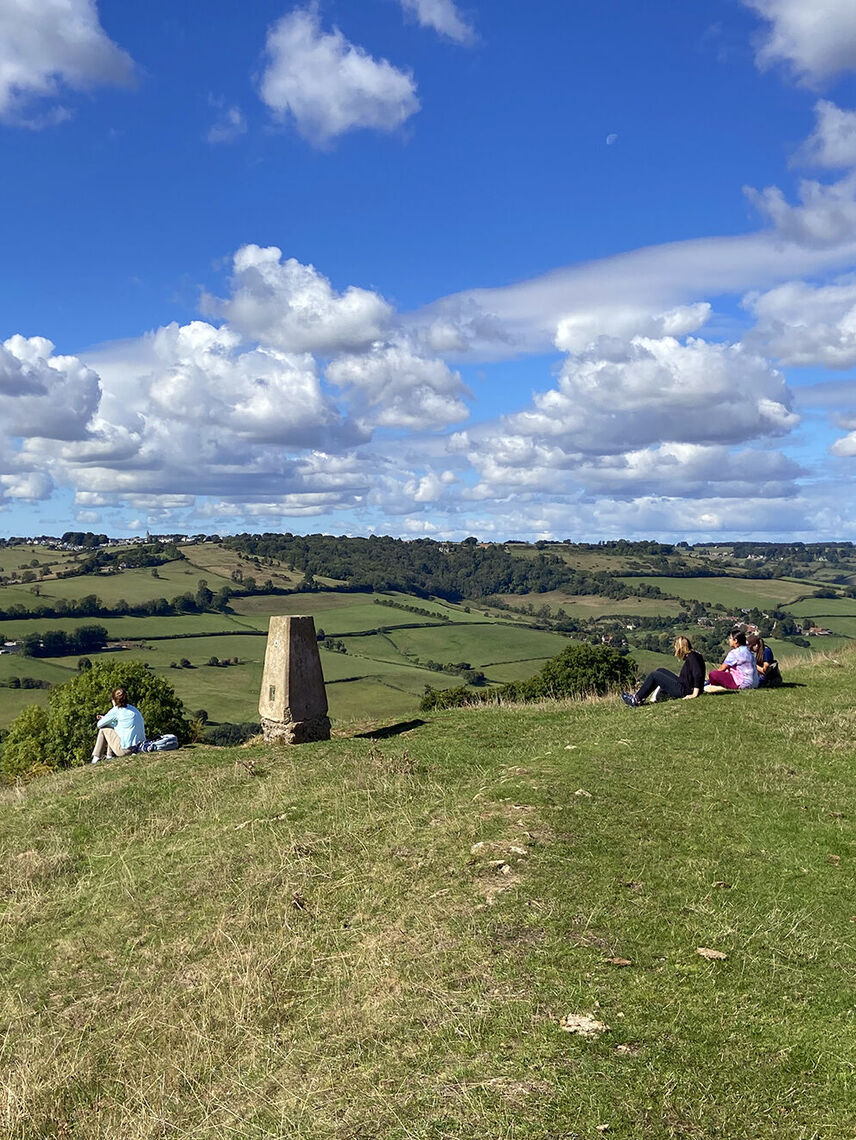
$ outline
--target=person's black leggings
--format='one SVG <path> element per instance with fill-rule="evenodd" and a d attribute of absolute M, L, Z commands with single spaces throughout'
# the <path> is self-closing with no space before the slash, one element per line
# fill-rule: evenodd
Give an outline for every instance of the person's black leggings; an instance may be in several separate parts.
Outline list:
<path fill-rule="evenodd" d="M 644 701 L 659 686 L 662 692 L 669 698 L 678 699 L 686 695 L 677 675 L 664 668 L 658 668 L 647 676 L 636 693 L 637 700 Z"/>

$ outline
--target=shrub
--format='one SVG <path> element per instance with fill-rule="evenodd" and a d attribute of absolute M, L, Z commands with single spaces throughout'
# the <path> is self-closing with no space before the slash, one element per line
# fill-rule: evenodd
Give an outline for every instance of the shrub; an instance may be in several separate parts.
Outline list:
<path fill-rule="evenodd" d="M 51 766 L 48 760 L 47 748 L 48 726 L 48 712 L 39 706 L 31 705 L 24 709 L 15 719 L 4 737 L 2 752 L 2 769 L 5 776 L 10 779 L 48 770 Z"/>
<path fill-rule="evenodd" d="M 224 747 L 240 745 L 262 731 L 259 722 L 249 722 L 235 723 L 225 722 L 206 729 L 200 737 L 205 744 Z"/>
<path fill-rule="evenodd" d="M 118 685 L 126 689 L 130 700 L 142 713 L 149 738 L 169 731 L 186 742 L 189 729 L 180 701 L 169 683 L 153 673 L 140 661 L 95 663 L 68 682 L 51 690 L 47 712 L 32 706 L 26 709 L 13 721 L 3 747 L 1 769 L 5 775 L 13 777 L 37 772 L 41 767 L 62 768 L 85 763 L 90 756 L 95 734 L 95 721 L 111 707 L 110 694 Z"/>
<path fill-rule="evenodd" d="M 531 698 L 581 696 L 587 694 L 602 694 L 631 684 L 635 674 L 635 663 L 610 646 L 576 643 L 570 645 L 554 658 L 546 663 L 538 675 L 524 684 Z"/>
<path fill-rule="evenodd" d="M 551 698 L 579 697 L 590 694 L 602 695 L 612 690 L 629 687 L 635 675 L 635 662 L 610 646 L 572 643 L 558 655 L 546 663 L 540 672 L 528 680 L 508 683 L 479 693 L 465 687 L 442 691 L 435 690 L 428 686 L 420 704 L 421 712 L 472 704 L 500 702 L 512 703 Z"/>
<path fill-rule="evenodd" d="M 465 686 L 445 690 L 435 689 L 430 685 L 426 685 L 424 694 L 420 703 L 420 711 L 436 711 L 448 708 L 457 707 L 478 701 L 478 696 Z"/>

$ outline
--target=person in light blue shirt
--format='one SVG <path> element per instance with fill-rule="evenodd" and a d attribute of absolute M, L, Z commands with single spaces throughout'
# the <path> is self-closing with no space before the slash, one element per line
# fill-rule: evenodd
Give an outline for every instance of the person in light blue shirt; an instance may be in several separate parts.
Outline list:
<path fill-rule="evenodd" d="M 112 690 L 112 708 L 97 721 L 98 733 L 92 755 L 91 763 L 96 763 L 105 758 L 122 757 L 135 753 L 146 738 L 143 718 L 139 710 L 128 702 L 126 691 L 122 687 Z"/>

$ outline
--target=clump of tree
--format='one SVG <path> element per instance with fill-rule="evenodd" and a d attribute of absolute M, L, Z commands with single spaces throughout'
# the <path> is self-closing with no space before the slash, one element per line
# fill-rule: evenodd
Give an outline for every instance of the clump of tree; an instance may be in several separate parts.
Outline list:
<path fill-rule="evenodd" d="M 107 534 L 96 534 L 90 531 L 84 532 L 76 532 L 68 531 L 63 534 L 61 538 L 62 543 L 72 546 L 87 549 L 94 549 L 100 546 L 107 544 L 109 540 Z"/>
<path fill-rule="evenodd" d="M 19 653 L 24 656 L 33 657 L 55 657 L 98 652 L 106 646 L 108 638 L 108 631 L 103 625 L 81 625 L 71 632 L 60 630 L 51 630 L 40 633 L 29 633 L 20 640 Z"/>
<path fill-rule="evenodd" d="M 321 647 L 329 651 L 347 654 L 347 647 L 342 639 L 324 637 L 319 643 Z"/>
<path fill-rule="evenodd" d="M 0 771 L 7 780 L 36 775 L 59 768 L 65 768 L 85 763 L 92 754 L 95 720 L 111 708 L 111 691 L 120 686 L 126 689 L 130 702 L 139 708 L 145 721 L 147 735 L 151 738 L 164 733 L 174 733 L 182 742 L 187 740 L 189 730 L 181 702 L 168 682 L 153 673 L 141 661 L 94 663 L 92 668 L 79 673 L 70 681 L 51 690 L 47 710 L 36 705 L 25 708 L 12 723 L 4 738 L 0 758 Z"/>
<path fill-rule="evenodd" d="M 632 683 L 636 670 L 635 662 L 610 646 L 573 643 L 544 665 L 540 672 L 528 679 L 477 692 L 464 686 L 449 690 L 436 690 L 428 685 L 420 706 L 422 712 L 471 704 L 500 703 L 518 703 L 548 699 L 572 698 L 605 693 L 626 688 Z"/>

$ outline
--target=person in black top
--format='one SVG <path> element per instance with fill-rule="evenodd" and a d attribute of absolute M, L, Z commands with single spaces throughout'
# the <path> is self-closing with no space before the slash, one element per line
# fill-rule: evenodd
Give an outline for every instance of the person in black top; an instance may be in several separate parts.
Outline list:
<path fill-rule="evenodd" d="M 698 696 L 704 691 L 705 663 L 701 655 L 692 649 L 690 641 L 685 636 L 678 636 L 674 642 L 674 653 L 683 663 L 679 677 L 663 667 L 650 672 L 636 693 L 625 692 L 621 694 L 623 700 L 629 707 L 639 707 L 659 686 L 661 699 L 692 699 Z"/>

